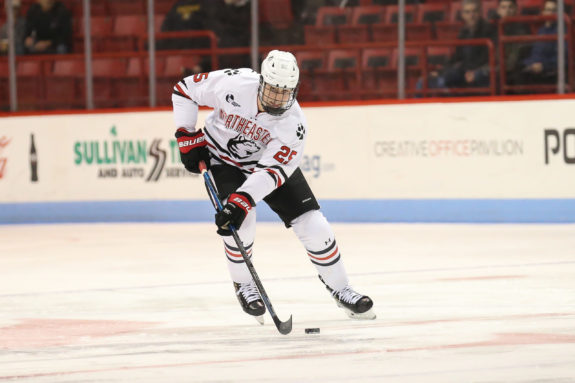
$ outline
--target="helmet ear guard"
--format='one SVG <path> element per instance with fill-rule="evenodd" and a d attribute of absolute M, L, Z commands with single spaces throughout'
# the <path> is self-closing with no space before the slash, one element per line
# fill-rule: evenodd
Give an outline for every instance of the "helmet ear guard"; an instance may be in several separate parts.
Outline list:
<path fill-rule="evenodd" d="M 277 50 L 273 50 L 267 56 L 262 63 L 260 79 L 260 85 L 258 91 L 258 97 L 262 106 L 267 113 L 274 115 L 281 115 L 291 107 L 296 99 L 299 88 L 299 70 L 296 60 L 292 53 Z M 288 98 L 284 90 L 290 90 Z"/>

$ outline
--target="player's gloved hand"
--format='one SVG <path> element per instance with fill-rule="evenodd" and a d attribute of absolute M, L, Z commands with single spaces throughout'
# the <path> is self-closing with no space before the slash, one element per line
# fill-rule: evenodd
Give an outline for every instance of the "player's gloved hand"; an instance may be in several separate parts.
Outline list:
<path fill-rule="evenodd" d="M 221 211 L 217 212 L 215 215 L 215 222 L 218 227 L 217 233 L 223 236 L 228 236 L 232 235 L 228 225 L 234 225 L 235 229 L 239 229 L 246 216 L 255 204 L 252 198 L 249 194 L 242 192 L 236 192 L 238 193 L 233 193 L 228 197 L 228 201 Z"/>
<path fill-rule="evenodd" d="M 175 134 L 180 152 L 180 157 L 182 162 L 187 170 L 193 173 L 200 174 L 199 166 L 199 162 L 203 160 L 206 164 L 206 167 L 209 168 L 209 152 L 206 146 L 207 144 L 204 134 L 201 130 L 191 133 L 183 128 L 179 128 Z"/>

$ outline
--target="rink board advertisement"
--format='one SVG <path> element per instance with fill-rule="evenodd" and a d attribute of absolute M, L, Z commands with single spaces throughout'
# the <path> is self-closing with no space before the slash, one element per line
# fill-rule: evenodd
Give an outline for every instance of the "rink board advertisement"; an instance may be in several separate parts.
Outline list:
<path fill-rule="evenodd" d="M 307 111 L 310 130 L 307 154 L 321 153 L 321 161 L 328 167 L 313 188 L 322 196 L 328 198 L 410 199 L 509 198 L 575 198 L 575 121 L 570 122 L 575 101 L 560 101 L 477 103 L 411 104 L 346 108 L 326 108 Z"/>
<path fill-rule="evenodd" d="M 575 123 L 570 120 L 575 104 L 573 100 L 524 101 L 312 107 L 305 107 L 307 143 L 301 167 L 326 215 L 337 221 L 392 222 L 575 222 Z M 201 177 L 186 172 L 180 162 L 171 111 L 59 115 L 0 118 L 0 222 L 121 221 L 208 221 L 213 216 Z M 274 214 L 265 209 L 258 209 L 259 219 L 268 220 Z M 201 111 L 198 126 L 202 125 L 208 111 Z"/>
<path fill-rule="evenodd" d="M 4 149 L 8 158 L 2 179 L 2 201 L 100 201 L 123 200 L 188 199 L 199 199 L 204 196 L 200 177 L 186 171 L 181 164 L 170 113 L 164 112 L 93 114 L 11 118 L 1 120 L 3 136 L 11 142 Z M 34 166 L 38 180 L 31 179 Z"/>

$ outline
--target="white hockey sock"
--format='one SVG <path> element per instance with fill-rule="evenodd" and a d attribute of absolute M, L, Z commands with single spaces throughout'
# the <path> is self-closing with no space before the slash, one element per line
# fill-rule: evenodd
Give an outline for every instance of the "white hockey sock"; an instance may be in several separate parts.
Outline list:
<path fill-rule="evenodd" d="M 232 237 L 226 237 L 224 240 L 224 247 L 227 260 L 227 264 L 230 275 L 233 281 L 237 283 L 247 283 L 251 281 L 251 275 L 235 242 Z M 251 258 L 253 242 L 244 246 L 244 247 L 249 257 Z"/>
<path fill-rule="evenodd" d="M 222 237 L 224 244 L 224 249 L 227 261 L 228 269 L 232 280 L 237 283 L 249 283 L 252 279 L 251 275 L 244 261 L 240 251 L 233 237 L 228 235 L 227 237 Z M 247 216 L 238 232 L 240 238 L 246 251 L 247 255 L 251 258 L 252 254 L 252 250 L 255 234 L 256 213 L 254 209 L 247 215 Z"/>
<path fill-rule="evenodd" d="M 330 287 L 335 290 L 339 290 L 347 286 L 349 282 L 333 232 L 327 220 L 319 210 L 314 210 L 306 213 L 293 220 L 291 224 L 295 233 L 306 249 L 310 260 L 313 263 L 324 282 Z"/>

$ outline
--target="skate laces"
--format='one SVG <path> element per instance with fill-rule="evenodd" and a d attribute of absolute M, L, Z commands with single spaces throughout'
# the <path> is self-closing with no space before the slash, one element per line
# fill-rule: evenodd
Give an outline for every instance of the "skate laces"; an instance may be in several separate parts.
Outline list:
<path fill-rule="evenodd" d="M 347 286 L 341 290 L 337 291 L 333 290 L 332 292 L 332 296 L 333 296 L 341 301 L 345 302 L 349 304 L 354 304 L 363 297 L 362 295 L 355 292 L 349 285 Z"/>
<path fill-rule="evenodd" d="M 237 293 L 241 293 L 244 298 L 248 304 L 254 301 L 261 299 L 261 297 L 254 282 L 252 281 L 253 282 L 240 284 L 240 286 Z"/>

